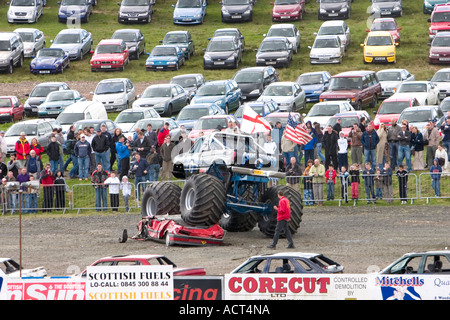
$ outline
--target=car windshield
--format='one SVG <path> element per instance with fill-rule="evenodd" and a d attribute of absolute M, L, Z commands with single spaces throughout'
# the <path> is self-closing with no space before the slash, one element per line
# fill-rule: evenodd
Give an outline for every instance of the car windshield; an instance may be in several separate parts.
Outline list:
<path fill-rule="evenodd" d="M 124 83 L 117 81 L 119 82 L 100 82 L 97 87 L 95 93 L 95 94 L 99 95 L 104 94 L 111 94 L 120 93 L 124 92 Z"/>
<path fill-rule="evenodd" d="M 427 122 L 432 121 L 431 113 L 430 110 L 410 110 L 402 112 L 402 113 L 398 120 L 399 123 L 404 120 L 406 120 L 411 123 L 418 122 Z"/>
<path fill-rule="evenodd" d="M 11 2 L 11 6 L 33 6 L 35 5 L 35 1 L 33 0 L 14 0 L 12 1 Z"/>
<path fill-rule="evenodd" d="M 32 32 L 19 32 L 20 35 L 24 43 L 25 42 L 34 42 L 34 36 Z"/>
<path fill-rule="evenodd" d="M 40 50 L 39 49 L 37 56 L 38 58 L 51 57 L 58 58 L 62 58 L 64 55 L 64 51 L 62 50 L 57 50 L 49 48 L 44 48 Z"/>
<path fill-rule="evenodd" d="M 263 41 L 260 46 L 259 51 L 262 52 L 281 51 L 288 50 L 286 42 L 282 41 Z"/>
<path fill-rule="evenodd" d="M 292 86 L 288 85 L 271 85 L 265 89 L 262 95 L 263 96 L 291 96 L 293 95 Z"/>
<path fill-rule="evenodd" d="M 377 75 L 379 81 L 400 81 L 402 80 L 401 73 L 399 72 L 391 71 L 387 71 L 385 72 L 378 72 Z"/>
<path fill-rule="evenodd" d="M 340 110 L 339 105 L 321 104 L 315 104 L 311 109 L 308 114 L 309 117 L 320 116 L 333 116 L 338 113 L 339 113 Z"/>
<path fill-rule="evenodd" d="M 237 31 L 236 30 L 226 29 L 224 30 L 218 30 L 214 33 L 213 37 L 224 36 L 229 36 L 238 37 L 239 35 Z"/>
<path fill-rule="evenodd" d="M 384 46 L 391 45 L 393 44 L 392 39 L 391 37 L 385 36 L 369 36 L 366 43 L 367 46 Z"/>
<path fill-rule="evenodd" d="M 112 39 L 120 39 L 126 42 L 134 42 L 138 40 L 137 35 L 135 32 L 117 32 L 113 34 Z"/>
<path fill-rule="evenodd" d="M 450 47 L 450 37 L 435 37 L 435 38 L 432 43 L 432 46 L 435 47 Z"/>
<path fill-rule="evenodd" d="M 384 101 L 381 105 L 378 114 L 400 114 L 405 108 L 410 107 L 410 102 L 406 101 L 394 101 L 390 102 L 388 101 Z"/>
<path fill-rule="evenodd" d="M 392 21 L 374 21 L 372 25 L 370 30 L 373 31 L 385 31 L 396 30 L 396 24 Z"/>
<path fill-rule="evenodd" d="M 10 108 L 12 106 L 11 99 L 9 98 L 0 98 L 0 108 Z"/>
<path fill-rule="evenodd" d="M 221 2 L 225 5 L 243 5 L 250 4 L 250 0 L 225 0 Z"/>
<path fill-rule="evenodd" d="M 26 124 L 20 123 L 12 126 L 6 131 L 5 136 L 6 137 L 15 136 L 19 136 L 21 132 L 24 132 L 26 136 L 35 136 L 37 133 L 37 125 L 33 124 Z"/>
<path fill-rule="evenodd" d="M 151 88 L 147 88 L 142 95 L 142 98 L 151 98 L 166 97 L 170 97 L 171 95 L 171 88 L 169 87 L 149 87 Z"/>
<path fill-rule="evenodd" d="M 395 2 L 395 0 L 372 0 L 373 3 L 390 2 Z"/>
<path fill-rule="evenodd" d="M 433 23 L 440 22 L 450 22 L 450 12 L 434 12 L 432 16 L 432 21 Z"/>
<path fill-rule="evenodd" d="M 443 100 L 440 105 L 441 110 L 445 113 L 445 112 L 450 111 L 450 100 Z"/>
<path fill-rule="evenodd" d="M 0 51 L 9 51 L 11 50 L 10 43 L 9 41 L 0 41 Z"/>
<path fill-rule="evenodd" d="M 172 47 L 156 47 L 152 50 L 151 55 L 152 56 L 175 56 L 177 55 L 177 51 L 176 48 Z"/>
<path fill-rule="evenodd" d="M 297 79 L 297 83 L 300 85 L 306 85 L 319 84 L 323 83 L 323 80 L 321 75 L 317 74 L 315 75 L 302 75 Z"/>
<path fill-rule="evenodd" d="M 209 42 L 207 49 L 207 51 L 212 52 L 232 51 L 234 51 L 234 46 L 232 41 L 225 41 L 217 40 L 213 40 Z"/>
<path fill-rule="evenodd" d="M 197 83 L 195 78 L 193 77 L 189 78 L 177 78 L 171 79 L 170 83 L 175 84 L 177 84 L 183 87 L 183 88 L 194 87 L 195 87 Z"/>
<path fill-rule="evenodd" d="M 123 0 L 122 3 L 123 6 L 143 6 L 150 5 L 150 4 L 149 0 Z"/>
<path fill-rule="evenodd" d="M 196 95 L 199 96 L 210 96 L 225 95 L 226 90 L 225 85 L 221 84 L 223 85 L 218 84 L 220 85 L 204 85 L 200 87 Z"/>
<path fill-rule="evenodd" d="M 53 43 L 56 44 L 63 44 L 76 43 L 80 43 L 80 35 L 78 34 L 59 34 L 61 35 L 57 35 Z"/>
<path fill-rule="evenodd" d="M 318 35 L 343 35 L 344 33 L 344 29 L 340 26 L 324 26 L 319 29 Z"/>
<path fill-rule="evenodd" d="M 402 83 L 398 91 L 399 93 L 412 92 L 427 92 L 427 84 L 417 83 Z"/>
<path fill-rule="evenodd" d="M 52 101 L 59 101 L 70 100 L 74 100 L 74 93 L 70 91 L 56 91 L 54 92 L 53 92 L 48 95 L 46 100 L 47 102 Z"/>
<path fill-rule="evenodd" d="M 235 273 L 241 273 L 245 274 L 252 273 L 260 273 L 263 271 L 267 261 L 266 259 L 255 259 L 249 261 L 243 265 L 237 270 L 236 269 Z M 259 268 L 257 266 L 261 265 Z"/>
<path fill-rule="evenodd" d="M 332 90 L 344 90 L 361 89 L 362 87 L 362 78 L 360 77 L 333 77 L 332 79 L 331 77 L 329 89 Z"/>
<path fill-rule="evenodd" d="M 268 33 L 267 35 L 268 37 L 272 36 L 276 37 L 280 36 L 285 37 L 293 37 L 295 36 L 293 28 L 271 28 Z"/>
<path fill-rule="evenodd" d="M 450 72 L 447 72 L 442 71 L 435 73 L 435 74 L 431 80 L 431 82 L 450 82 Z"/>
<path fill-rule="evenodd" d="M 200 8 L 202 5 L 202 1 L 200 0 L 178 0 L 177 7 L 180 8 Z"/>
<path fill-rule="evenodd" d="M 204 119 L 199 119 L 195 124 L 193 129 L 200 130 L 208 130 L 215 129 L 219 130 L 226 129 L 227 127 L 227 122 L 225 118 L 208 118 Z"/>
<path fill-rule="evenodd" d="M 45 97 L 51 92 L 59 90 L 59 87 L 57 86 L 38 86 L 34 88 L 30 95 L 30 97 Z"/>
<path fill-rule="evenodd" d="M 232 79 L 234 80 L 238 83 L 261 83 L 262 81 L 262 73 L 260 72 L 251 72 L 241 71 L 243 72 L 238 72 L 234 78 Z"/>
<path fill-rule="evenodd" d="M 130 132 L 133 132 L 135 128 L 139 127 L 140 128 L 148 128 L 146 127 L 150 124 L 152 126 L 152 130 L 155 131 L 156 131 L 161 128 L 162 128 L 165 122 L 164 120 L 156 119 L 140 119 L 130 130 Z M 172 123 L 168 122 L 170 123 L 169 129 L 172 129 Z"/>
<path fill-rule="evenodd" d="M 275 5 L 286 5 L 299 4 L 299 0 L 276 0 L 275 3 Z"/>
<path fill-rule="evenodd" d="M 68 6 L 75 5 L 83 6 L 87 4 L 87 0 L 63 0 L 61 4 L 64 6 Z"/>
<path fill-rule="evenodd" d="M 143 119 L 144 115 L 144 113 L 142 112 L 121 112 L 117 117 L 115 121 L 117 123 L 135 123 L 140 120 Z"/>
<path fill-rule="evenodd" d="M 204 108 L 184 108 L 180 111 L 178 115 L 177 120 L 194 120 L 198 119 L 203 116 L 205 116 L 209 114 L 209 110 L 210 109 L 202 107 Z"/>
<path fill-rule="evenodd" d="M 97 46 L 96 53 L 99 54 L 109 54 L 122 53 L 122 48 L 120 45 L 110 44 L 105 44 Z"/>
<path fill-rule="evenodd" d="M 167 34 L 164 39 L 163 42 L 163 43 L 167 44 L 174 43 L 183 43 L 187 42 L 187 36 L 184 34 Z"/>
<path fill-rule="evenodd" d="M 69 113 L 61 112 L 57 118 L 57 122 L 62 125 L 74 124 L 74 122 L 85 119 L 85 114 L 83 113 Z M 83 127 L 79 126 L 80 129 L 84 129 L 84 125 Z"/>
<path fill-rule="evenodd" d="M 321 3 L 340 3 L 344 2 L 344 0 L 320 0 Z"/>
<path fill-rule="evenodd" d="M 316 39 L 314 43 L 313 48 L 319 49 L 324 48 L 338 48 L 340 47 L 338 41 L 335 40 L 337 39 Z"/>
<path fill-rule="evenodd" d="M 348 128 L 353 127 L 354 122 L 355 123 L 359 123 L 360 122 L 358 117 L 356 116 L 347 117 L 349 116 L 345 117 L 340 117 L 341 121 L 341 127 L 344 128 Z M 326 126 L 327 128 L 329 125 L 333 126 L 336 124 L 338 117 L 331 117 Z"/>

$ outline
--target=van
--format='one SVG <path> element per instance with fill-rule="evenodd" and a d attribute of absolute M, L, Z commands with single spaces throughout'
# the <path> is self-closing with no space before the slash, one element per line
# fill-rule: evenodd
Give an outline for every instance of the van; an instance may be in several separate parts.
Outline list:
<path fill-rule="evenodd" d="M 108 119 L 108 115 L 104 106 L 101 102 L 93 101 L 80 101 L 68 106 L 67 106 L 61 114 L 57 117 L 56 121 L 62 128 L 64 132 L 68 131 L 71 125 L 73 125 L 76 121 L 80 120 L 97 119 L 101 120 Z"/>

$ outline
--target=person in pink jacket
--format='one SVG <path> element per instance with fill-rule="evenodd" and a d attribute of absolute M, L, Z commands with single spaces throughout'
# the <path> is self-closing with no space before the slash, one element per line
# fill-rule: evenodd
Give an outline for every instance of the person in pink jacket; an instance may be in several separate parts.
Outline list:
<path fill-rule="evenodd" d="M 284 193 L 281 189 L 278 193 L 279 202 L 278 206 L 274 206 L 274 209 L 277 210 L 277 223 L 273 240 L 272 244 L 267 247 L 270 248 L 275 249 L 280 235 L 283 230 L 288 241 L 288 244 L 287 248 L 295 248 L 292 237 L 289 227 L 289 223 L 291 214 L 290 206 L 290 202 L 284 195 Z"/>

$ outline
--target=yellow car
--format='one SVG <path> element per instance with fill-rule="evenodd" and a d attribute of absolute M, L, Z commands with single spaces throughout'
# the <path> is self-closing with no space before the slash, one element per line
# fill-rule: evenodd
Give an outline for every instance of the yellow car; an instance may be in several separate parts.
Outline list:
<path fill-rule="evenodd" d="M 373 31 L 369 32 L 365 40 L 364 44 L 360 44 L 364 49 L 364 63 L 381 62 L 396 63 L 396 44 L 390 32 L 388 31 Z"/>

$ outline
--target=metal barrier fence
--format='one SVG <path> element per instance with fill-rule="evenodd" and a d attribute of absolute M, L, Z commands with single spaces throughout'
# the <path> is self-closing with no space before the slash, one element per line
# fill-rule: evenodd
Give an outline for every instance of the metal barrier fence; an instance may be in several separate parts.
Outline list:
<path fill-rule="evenodd" d="M 440 174 L 426 172 L 419 174 L 418 197 L 421 199 L 425 199 L 428 204 L 431 199 L 439 199 L 450 198 L 450 173 L 445 172 Z"/>

